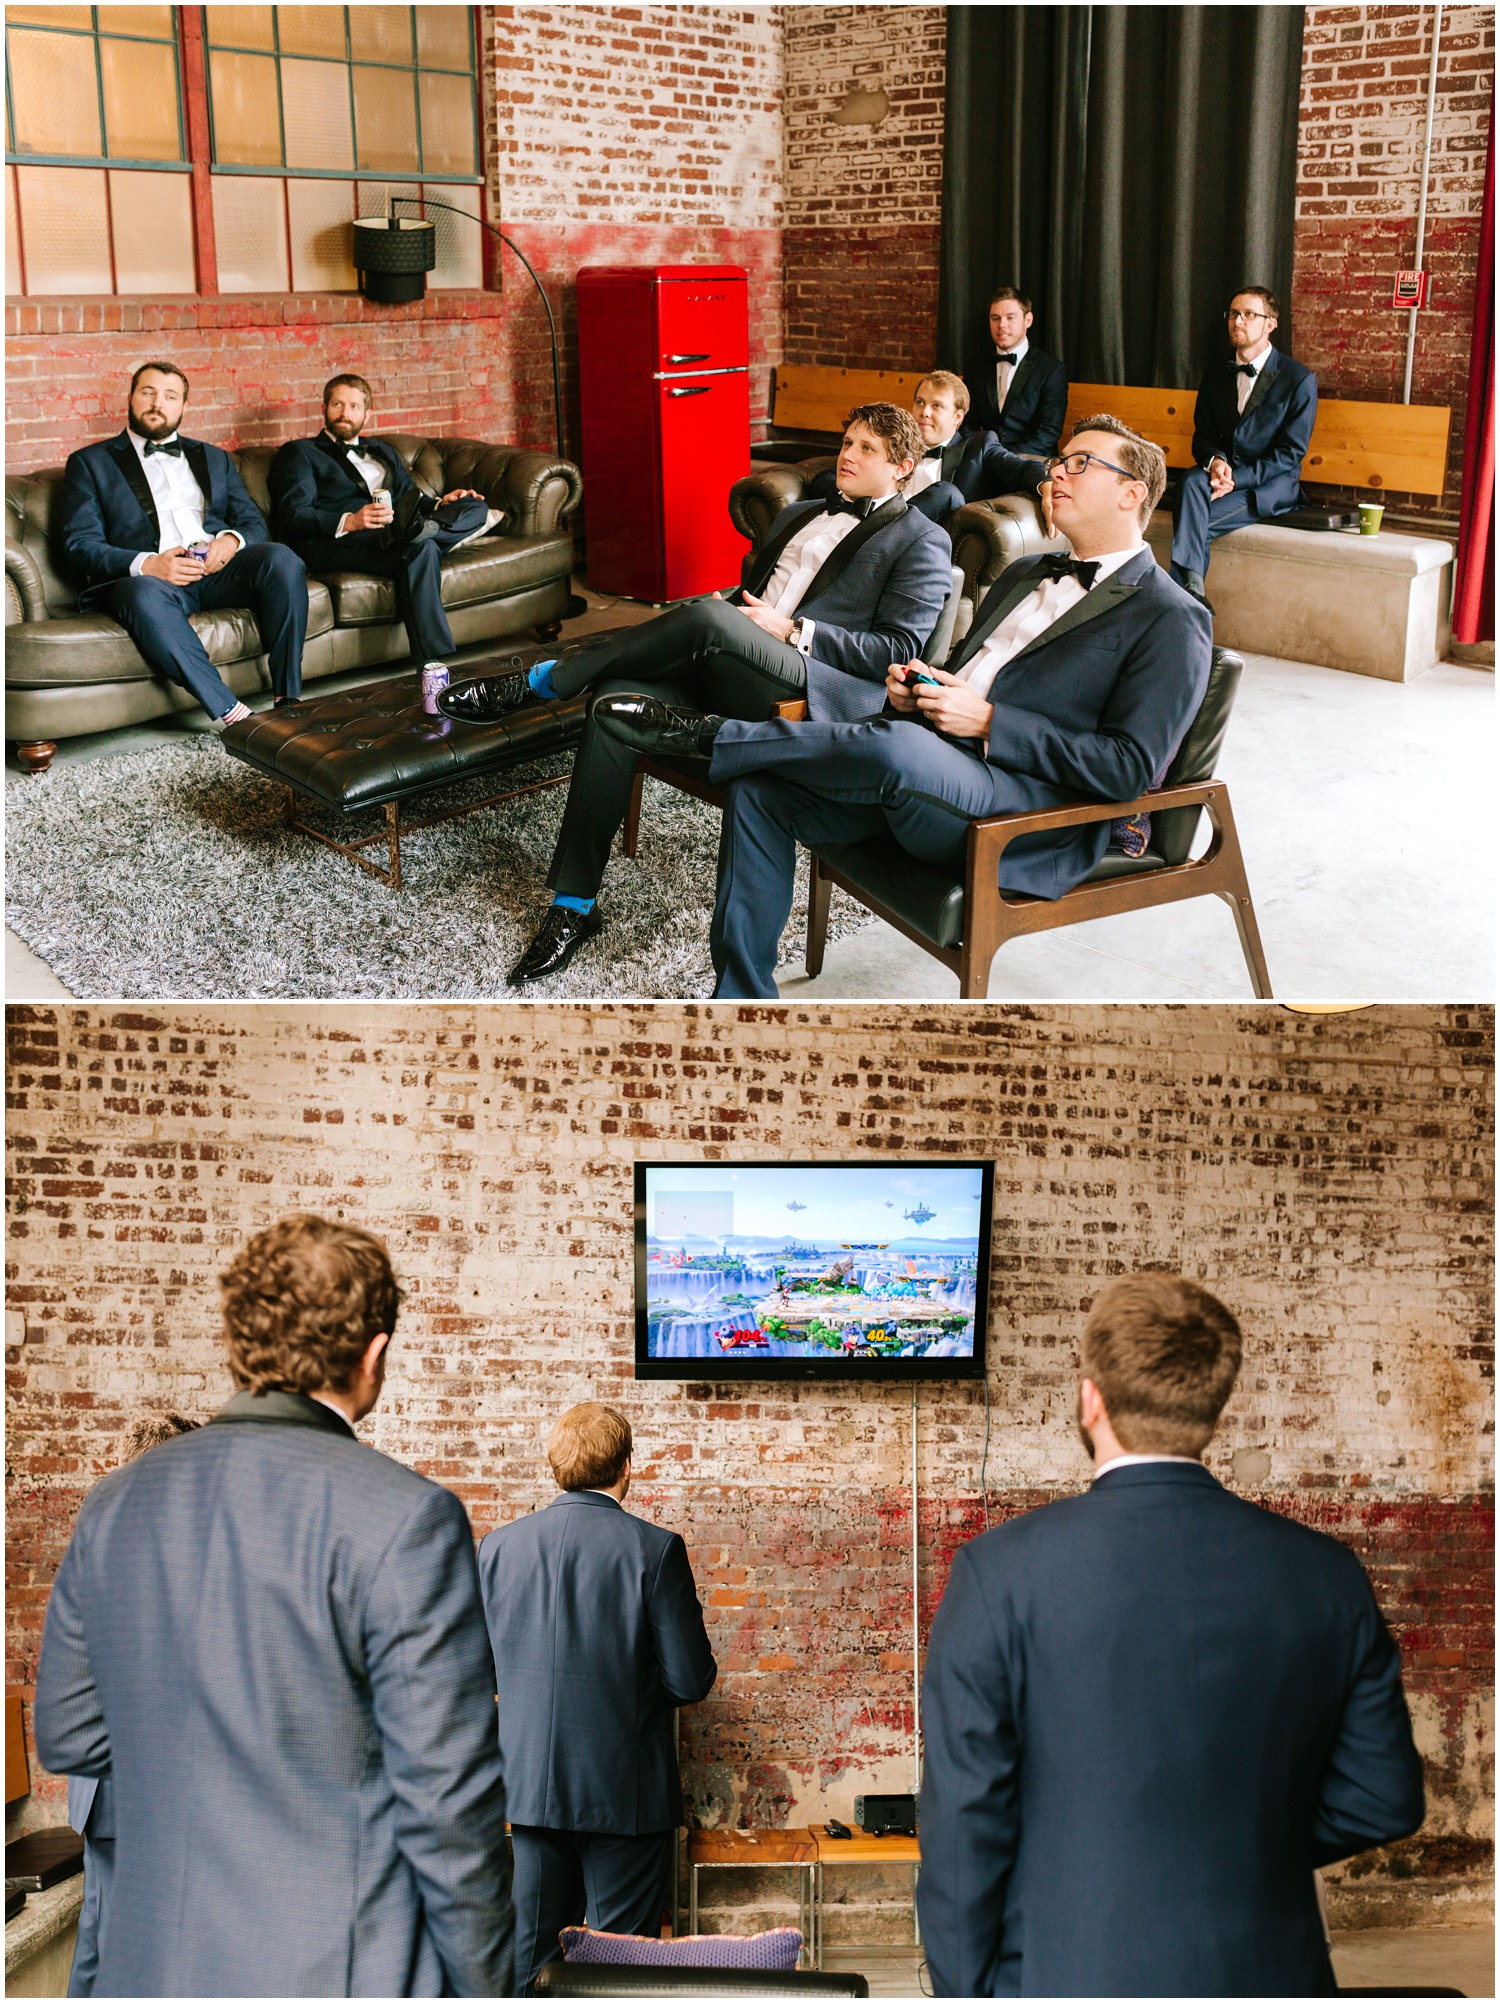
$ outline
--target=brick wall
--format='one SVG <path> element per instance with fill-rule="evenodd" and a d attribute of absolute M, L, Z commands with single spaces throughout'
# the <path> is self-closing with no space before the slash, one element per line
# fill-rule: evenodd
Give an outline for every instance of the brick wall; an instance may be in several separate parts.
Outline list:
<path fill-rule="evenodd" d="M 945 11 L 937 6 L 808 5 L 786 9 L 785 198 L 784 264 L 786 360 L 821 365 L 908 368 L 928 366 L 935 354 L 944 95 Z M 835 115 L 851 104 L 879 114 L 879 123 L 838 123 Z"/>
<path fill-rule="evenodd" d="M 249 1232 L 297 1206 L 350 1215 L 385 1234 L 410 1294 L 370 1441 L 453 1487 L 481 1531 L 546 1499 L 541 1437 L 559 1409 L 586 1395 L 620 1402 L 639 1430 L 638 1507 L 687 1536 L 723 1673 L 711 1699 L 684 1718 L 687 1783 L 695 1815 L 726 1822 L 850 1816 L 855 1793 L 910 1785 L 910 1397 L 899 1388 L 637 1384 L 631 1377 L 631 1162 L 638 1156 L 754 1159 L 979 1154 L 996 1159 L 989 1508 L 1004 1515 L 1078 1488 L 1085 1470 L 1072 1428 L 1080 1312 L 1106 1277 L 1142 1263 L 1179 1265 L 1219 1287 L 1244 1320 L 1248 1357 L 1210 1463 L 1234 1487 L 1348 1540 L 1365 1560 L 1401 1642 L 1432 1798 L 1422 1834 L 1343 1873 L 1337 1913 L 1354 1921 L 1476 1909 L 1488 1883 L 1492 1676 L 1490 1174 L 1491 1019 L 1484 1010 L 1390 1009 L 1316 1020 L 1267 1009 L 947 1008 L 928 1011 L 666 1008 L 394 1006 L 15 1009 L 9 1045 L 8 1681 L 30 1696 L 48 1588 L 82 1495 L 115 1462 L 122 1429 L 142 1406 L 209 1414 L 228 1392 L 215 1338 L 215 1275 Z M 956 1545 L 980 1527 L 981 1388 L 925 1386 L 919 1396 L 921 1591 L 928 1622 Z M 902 1937 L 901 1874 L 847 1884 L 831 1932 Z M 19 1821 L 56 1816 L 61 1784 L 41 1778 Z M 767 1913 L 787 1887 L 748 1879 L 732 1895 Z"/>
<path fill-rule="evenodd" d="M 737 262 L 751 270 L 753 409 L 763 416 L 770 368 L 781 351 L 780 176 L 781 25 L 777 9 L 618 7 L 482 9 L 489 215 L 512 235 L 547 283 L 562 333 L 566 447 L 578 455 L 573 280 L 584 262 Z M 552 383 L 544 310 L 521 266 L 495 244 L 500 291 L 434 292 L 417 308 L 371 306 L 356 295 L 227 295 L 219 300 L 7 302 L 7 464 L 13 472 L 57 462 L 76 446 L 119 428 L 128 371 L 151 352 L 169 352 L 193 377 L 193 429 L 222 444 L 271 443 L 306 433 L 318 419 L 317 389 L 337 368 L 356 368 L 385 393 L 377 416 L 387 429 L 460 429 L 549 450 L 553 446 Z"/>
<path fill-rule="evenodd" d="M 1305 27 L 1294 275 L 1296 353 L 1317 370 L 1324 394 L 1396 402 L 1402 390 L 1409 313 L 1390 306 L 1395 272 L 1413 265 L 1435 8 L 1429 6 L 1309 7 Z M 1431 275 L 1432 304 L 1419 315 L 1411 400 L 1452 407 L 1448 479 L 1442 498 L 1391 495 L 1391 503 L 1411 512 L 1456 516 L 1459 503 L 1470 340 L 1480 234 L 1486 140 L 1493 96 L 1496 18 L 1492 7 L 1445 7 L 1441 29 L 1424 260 Z"/>

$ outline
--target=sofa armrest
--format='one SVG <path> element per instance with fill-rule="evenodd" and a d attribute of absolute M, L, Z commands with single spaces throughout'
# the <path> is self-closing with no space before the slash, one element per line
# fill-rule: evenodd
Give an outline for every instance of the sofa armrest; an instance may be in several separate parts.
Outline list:
<path fill-rule="evenodd" d="M 5 572 L 8 586 L 6 602 L 6 624 L 42 622 L 49 617 L 41 574 L 35 561 L 22 545 L 7 538 L 5 549 Z"/>
<path fill-rule="evenodd" d="M 781 511 L 802 497 L 806 483 L 806 473 L 802 467 L 775 465 L 765 467 L 734 482 L 729 495 L 729 511 L 733 525 L 753 546 L 762 540 Z"/>
<path fill-rule="evenodd" d="M 553 532 L 574 514 L 582 496 L 582 478 L 577 466 L 549 454 L 525 449 L 496 446 L 488 448 L 476 461 L 470 479 L 482 491 L 489 506 L 504 510 L 506 534 L 537 535 Z"/>
<path fill-rule="evenodd" d="M 966 595 L 977 601 L 1010 564 L 1022 556 L 1070 548 L 1065 538 L 1048 539 L 1038 502 L 1029 494 L 1016 494 L 965 504 L 950 517 L 948 527 L 954 546 L 954 563 L 964 571 Z"/>

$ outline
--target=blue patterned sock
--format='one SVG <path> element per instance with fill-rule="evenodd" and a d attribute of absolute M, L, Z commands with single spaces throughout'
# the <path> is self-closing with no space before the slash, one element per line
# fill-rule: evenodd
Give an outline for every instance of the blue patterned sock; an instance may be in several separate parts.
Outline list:
<path fill-rule="evenodd" d="M 556 658 L 536 663 L 528 672 L 527 679 L 530 690 L 545 700 L 558 699 L 558 693 L 553 684 L 550 671 L 557 663 Z"/>
<path fill-rule="evenodd" d="M 592 911 L 597 900 L 593 898 L 582 898 L 564 895 L 555 895 L 552 901 L 554 906 L 577 912 L 585 915 Z"/>

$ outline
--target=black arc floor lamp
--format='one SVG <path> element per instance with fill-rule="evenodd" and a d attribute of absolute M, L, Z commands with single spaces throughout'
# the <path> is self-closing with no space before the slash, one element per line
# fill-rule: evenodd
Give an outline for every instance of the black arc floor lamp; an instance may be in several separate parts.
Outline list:
<path fill-rule="evenodd" d="M 428 210 L 442 210 L 471 222 L 495 236 L 517 256 L 535 285 L 547 315 L 551 348 L 556 451 L 559 459 L 564 457 L 561 418 L 560 364 L 556 321 L 545 289 L 526 255 L 496 226 L 466 210 L 428 197 L 408 197 L 390 196 L 387 217 L 357 218 L 352 223 L 353 261 L 366 297 L 378 303 L 404 303 L 424 298 L 426 273 L 436 266 L 436 226 L 424 219 L 397 217 L 396 207 L 403 204 Z"/>

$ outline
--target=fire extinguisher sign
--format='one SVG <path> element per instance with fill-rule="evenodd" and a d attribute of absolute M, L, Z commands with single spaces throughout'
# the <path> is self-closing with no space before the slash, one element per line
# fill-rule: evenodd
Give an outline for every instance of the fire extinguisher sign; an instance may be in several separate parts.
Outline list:
<path fill-rule="evenodd" d="M 1413 309 L 1425 307 L 1428 302 L 1428 274 L 1424 271 L 1398 271 L 1396 278 L 1392 304 L 1394 308 Z"/>

